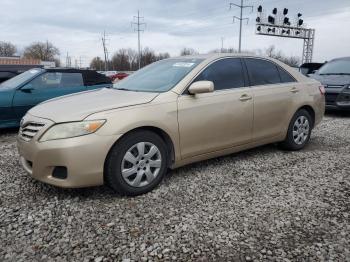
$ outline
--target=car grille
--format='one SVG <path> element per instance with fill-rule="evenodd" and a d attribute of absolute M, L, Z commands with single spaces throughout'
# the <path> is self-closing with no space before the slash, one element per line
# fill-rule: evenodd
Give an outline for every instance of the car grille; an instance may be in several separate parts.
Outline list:
<path fill-rule="evenodd" d="M 19 134 L 20 138 L 24 140 L 25 141 L 29 142 L 45 125 L 46 124 L 34 122 L 29 122 L 20 127 Z"/>

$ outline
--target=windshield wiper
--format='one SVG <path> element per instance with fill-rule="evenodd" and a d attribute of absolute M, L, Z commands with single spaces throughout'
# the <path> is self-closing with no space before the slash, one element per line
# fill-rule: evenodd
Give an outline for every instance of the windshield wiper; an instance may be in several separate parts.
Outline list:
<path fill-rule="evenodd" d="M 124 88 L 113 88 L 116 90 L 131 91 L 135 91 L 133 90 L 132 90 Z"/>

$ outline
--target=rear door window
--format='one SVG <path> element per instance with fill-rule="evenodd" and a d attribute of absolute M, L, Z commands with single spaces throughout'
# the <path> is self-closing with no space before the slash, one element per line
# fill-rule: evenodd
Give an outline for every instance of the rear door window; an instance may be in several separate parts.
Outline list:
<path fill-rule="evenodd" d="M 279 72 L 277 66 L 273 63 L 266 60 L 261 59 L 249 58 L 245 58 L 245 62 L 247 67 L 249 77 L 251 86 L 277 84 L 281 83 L 281 80 Z"/>

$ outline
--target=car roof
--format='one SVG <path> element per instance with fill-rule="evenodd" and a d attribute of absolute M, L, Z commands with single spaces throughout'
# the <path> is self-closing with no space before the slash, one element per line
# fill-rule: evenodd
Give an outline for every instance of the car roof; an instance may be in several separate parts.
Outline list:
<path fill-rule="evenodd" d="M 112 84 L 111 79 L 106 76 L 102 74 L 97 72 L 96 70 L 85 69 L 67 68 L 63 68 L 57 67 L 55 68 L 51 68 L 43 69 L 47 72 L 51 72 L 70 73 L 81 73 L 83 78 L 86 85 L 105 84 Z"/>
<path fill-rule="evenodd" d="M 269 59 L 273 60 L 269 57 L 263 56 L 261 56 L 249 53 L 244 53 L 218 53 L 200 54 L 184 56 L 180 56 L 172 58 L 168 58 L 171 59 L 212 59 L 224 57 L 252 57 Z"/>

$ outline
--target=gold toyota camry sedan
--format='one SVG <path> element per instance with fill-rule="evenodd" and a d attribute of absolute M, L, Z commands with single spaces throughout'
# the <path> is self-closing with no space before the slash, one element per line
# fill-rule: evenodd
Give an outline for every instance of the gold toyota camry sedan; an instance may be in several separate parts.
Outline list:
<path fill-rule="evenodd" d="M 65 188 L 94 186 L 106 184 L 121 194 L 134 196 L 148 192 L 158 185 L 169 168 L 174 168 L 194 162 L 228 154 L 266 144 L 278 142 L 287 150 L 300 150 L 308 143 L 312 129 L 322 120 L 325 108 L 324 87 L 318 82 L 304 76 L 285 64 L 269 58 L 240 54 L 211 54 L 167 59 L 152 64 L 140 70 L 109 88 L 69 95 L 47 101 L 31 109 L 22 120 L 18 138 L 18 147 L 22 166 L 34 178 L 42 182 Z"/>

